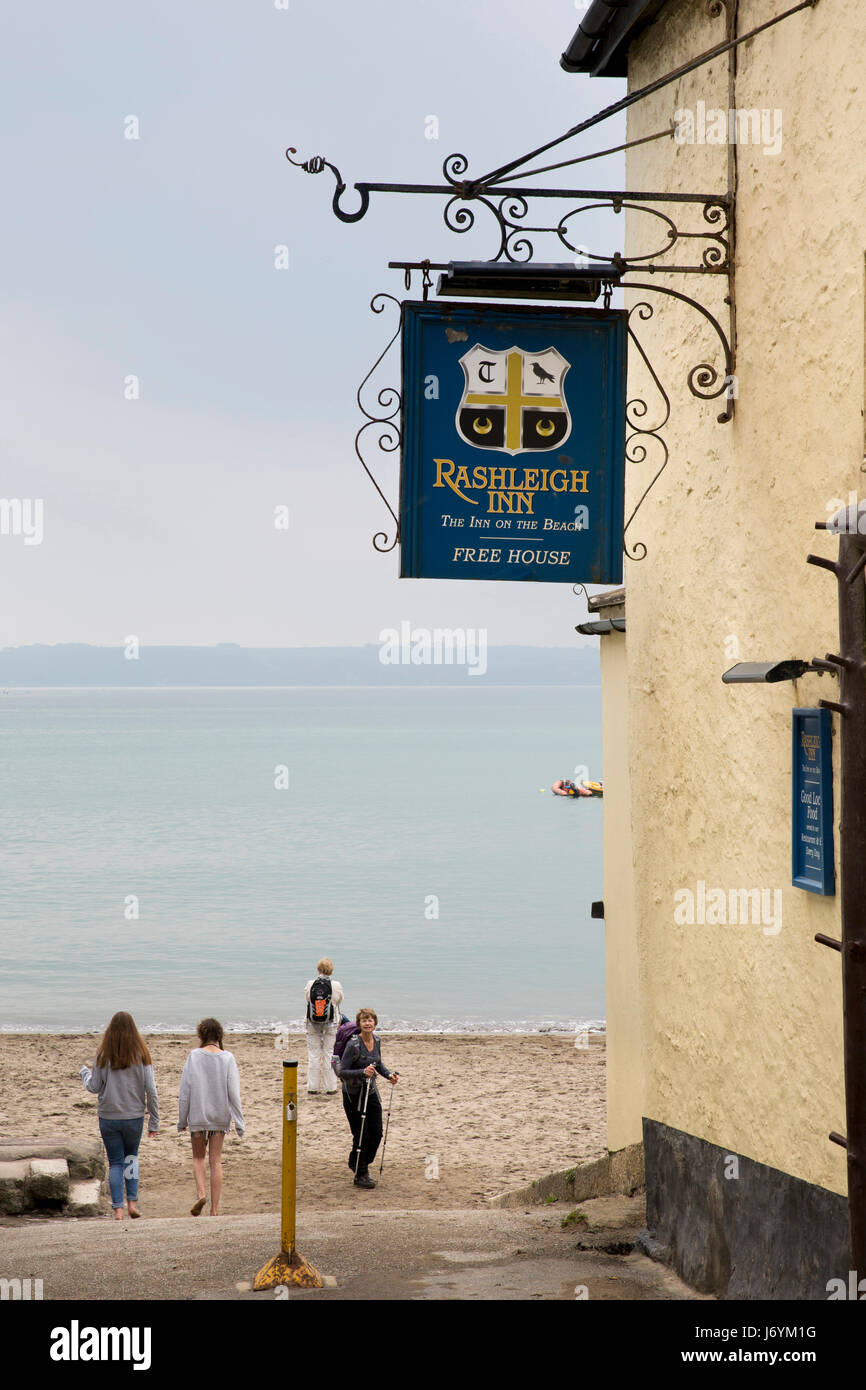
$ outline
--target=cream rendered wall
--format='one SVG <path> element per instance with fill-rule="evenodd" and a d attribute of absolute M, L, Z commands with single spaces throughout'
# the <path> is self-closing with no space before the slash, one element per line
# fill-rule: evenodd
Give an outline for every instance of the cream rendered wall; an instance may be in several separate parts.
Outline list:
<path fill-rule="evenodd" d="M 839 955 L 812 942 L 815 931 L 840 936 L 838 898 L 823 899 L 791 887 L 791 709 L 837 695 L 832 676 L 770 686 L 723 687 L 720 674 L 736 660 L 816 656 L 836 649 L 836 581 L 803 561 L 810 550 L 833 556 L 837 541 L 812 529 L 832 499 L 863 491 L 863 268 L 866 243 L 866 165 L 860 137 L 866 115 L 862 60 L 866 47 L 866 6 L 824 2 L 752 40 L 740 50 L 736 106 L 782 111 L 783 145 L 778 156 L 740 145 L 736 287 L 739 397 L 733 424 L 718 425 L 719 404 L 695 401 L 684 378 L 712 344 L 692 310 L 650 294 L 655 317 L 639 331 L 672 398 L 668 466 L 639 513 L 628 537 L 649 547 L 643 562 L 626 562 L 628 711 L 638 966 L 643 997 L 647 1116 L 832 1190 L 846 1191 L 844 1153 L 826 1140 L 830 1129 L 845 1130 Z M 712 18 L 702 0 L 674 0 L 630 51 L 630 88 L 635 89 L 724 39 L 725 16 Z M 658 141 L 629 151 L 627 188 L 704 191 L 727 188 L 727 148 Z M 700 881 L 709 887 L 782 890 L 782 930 L 767 935 L 761 925 L 676 925 L 674 893 Z M 630 108 L 629 140 L 663 129 L 684 106 L 728 107 L 728 69 L 725 57 Z M 673 276 L 659 279 L 724 315 L 722 278 Z M 658 464 L 654 445 L 645 463 L 627 464 L 627 516 Z M 774 0 L 740 0 L 740 34 L 785 8 Z M 651 247 L 644 217 L 628 213 L 627 254 Z M 613 828 L 606 842 L 606 899 L 623 862 Z M 634 1097 L 615 1060 L 614 1126 Z M 616 960 L 617 937 L 607 955 L 615 977 L 635 970 Z M 835 802 L 838 886 L 838 740 L 836 736 Z"/>
<path fill-rule="evenodd" d="M 644 1113 L 643 1063 L 640 1014 L 642 994 L 639 983 L 630 816 L 631 799 L 628 738 L 628 696 L 625 635 L 615 632 L 601 636 L 602 712 L 605 801 L 604 834 L 604 894 L 606 954 L 606 1016 L 607 1148 L 613 1152 L 642 1140 L 642 1117 Z M 623 607 L 605 608 L 598 616 L 608 617 L 624 616 Z"/>

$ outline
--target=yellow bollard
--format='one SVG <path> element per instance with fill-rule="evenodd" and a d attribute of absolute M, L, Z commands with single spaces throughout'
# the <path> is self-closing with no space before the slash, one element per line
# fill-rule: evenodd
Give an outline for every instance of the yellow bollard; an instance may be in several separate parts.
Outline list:
<path fill-rule="evenodd" d="M 280 1252 L 261 1268 L 254 1279 L 253 1288 L 259 1290 L 288 1285 L 310 1288 L 323 1288 L 322 1275 L 295 1250 L 296 1220 L 297 1118 L 297 1061 L 283 1061 L 282 1180 L 281 1199 L 282 1244 Z"/>

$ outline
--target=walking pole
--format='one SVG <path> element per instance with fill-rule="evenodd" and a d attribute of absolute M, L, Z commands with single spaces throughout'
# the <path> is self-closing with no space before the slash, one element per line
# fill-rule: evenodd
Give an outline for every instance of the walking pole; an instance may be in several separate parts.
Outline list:
<path fill-rule="evenodd" d="M 380 1161 L 379 1176 L 381 1176 L 384 1160 L 384 1154 L 387 1141 L 394 1090 L 394 1086 L 392 1085 L 383 1141 Z M 395 1072 L 393 1074 L 396 1078 L 399 1074 Z"/>
<path fill-rule="evenodd" d="M 297 1061 L 283 1061 L 282 1182 L 281 1201 L 282 1239 L 280 1252 L 257 1272 L 253 1285 L 254 1290 L 267 1289 L 282 1285 L 291 1285 L 308 1288 L 322 1288 L 323 1282 L 320 1273 L 297 1253 L 295 1246 L 297 1146 Z"/>
<path fill-rule="evenodd" d="M 355 1178 L 357 1179 L 365 1125 L 366 1121 L 367 1104 L 371 1083 L 371 1078 L 366 1078 L 366 1087 L 364 1097 L 364 1105 L 362 1113 L 362 1122 L 360 1134 L 356 1151 L 356 1156 L 354 1172 Z"/>

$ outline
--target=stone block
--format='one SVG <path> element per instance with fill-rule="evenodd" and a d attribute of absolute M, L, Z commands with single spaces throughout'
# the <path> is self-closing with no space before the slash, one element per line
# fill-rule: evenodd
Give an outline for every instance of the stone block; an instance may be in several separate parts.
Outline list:
<path fill-rule="evenodd" d="M 67 1161 L 63 1158 L 37 1158 L 31 1160 L 29 1166 L 30 1170 L 27 1182 L 27 1188 L 33 1202 L 38 1205 L 47 1202 L 56 1202 L 65 1203 L 69 1195 L 69 1173 Z"/>
<path fill-rule="evenodd" d="M 69 1197 L 65 1215 L 72 1216 L 98 1216 L 101 1211 L 101 1183 L 97 1178 L 88 1180 L 72 1182 L 69 1187 Z"/>
<path fill-rule="evenodd" d="M 29 1208 L 30 1202 L 27 1186 L 30 1164 L 25 1159 L 15 1161 L 0 1161 L 0 1215 L 17 1215 Z"/>
<path fill-rule="evenodd" d="M 105 1151 L 100 1143 L 94 1146 L 94 1153 L 85 1152 L 81 1149 L 71 1150 L 66 1155 L 68 1164 L 70 1180 L 75 1181 L 83 1181 L 95 1179 L 102 1181 L 106 1176 L 106 1162 Z"/>
<path fill-rule="evenodd" d="M 0 1138 L 0 1161 L 43 1158 L 66 1159 L 72 1180 L 95 1178 L 104 1178 L 106 1173 L 105 1152 L 100 1140 L 67 1142 L 62 1138 L 47 1139 L 35 1137 Z"/>

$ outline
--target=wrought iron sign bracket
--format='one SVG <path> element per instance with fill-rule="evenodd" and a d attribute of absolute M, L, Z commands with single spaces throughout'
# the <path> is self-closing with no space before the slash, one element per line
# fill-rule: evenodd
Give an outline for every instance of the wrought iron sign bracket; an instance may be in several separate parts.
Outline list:
<path fill-rule="evenodd" d="M 616 215 L 626 209 L 652 216 L 662 223 L 663 243 L 644 255 L 628 258 L 617 255 L 625 273 L 632 271 L 672 274 L 727 275 L 730 270 L 731 201 L 727 193 L 685 193 L 506 186 L 496 183 L 459 179 L 469 164 L 464 154 L 450 154 L 443 163 L 444 184 L 356 183 L 353 187 L 360 197 L 360 206 L 350 211 L 341 205 L 347 187 L 337 167 L 319 155 L 303 161 L 292 158 L 298 151 L 292 146 L 285 153 L 290 163 L 310 174 L 319 174 L 328 168 L 336 180 L 331 209 L 341 222 L 354 223 L 366 216 L 373 193 L 447 196 L 443 219 L 448 230 L 462 235 L 475 225 L 475 210 L 466 204 L 477 203 L 492 215 L 499 234 L 499 246 L 490 260 L 525 264 L 533 259 L 534 247 L 526 233 L 554 235 L 565 250 L 588 261 L 608 258 L 572 240 L 571 221 L 587 211 L 608 206 Z M 581 204 L 542 226 L 525 222 L 533 199 L 567 201 Z M 671 214 L 661 211 L 657 204 L 700 208 L 706 225 L 691 231 L 677 226 Z M 670 253 L 679 242 L 706 241 L 699 261 L 674 265 L 657 259 Z M 673 128 L 660 132 L 661 136 L 672 136 Z"/>
<path fill-rule="evenodd" d="M 457 152 L 444 159 L 442 184 L 355 183 L 358 207 L 345 207 L 347 187 L 337 166 L 320 156 L 300 161 L 293 146 L 285 152 L 290 163 L 313 175 L 329 170 L 336 182 L 331 207 L 341 222 L 354 223 L 366 216 L 373 193 L 446 197 L 442 217 L 448 231 L 463 235 L 474 227 L 478 211 L 491 216 L 499 243 L 489 263 L 529 264 L 535 257 L 535 239 L 541 236 L 555 238 L 557 253 L 568 252 L 577 266 L 607 261 L 617 267 L 620 279 L 603 283 L 604 304 L 608 307 L 614 288 L 642 292 L 629 311 L 628 332 L 653 389 L 651 402 L 638 395 L 626 403 L 626 462 L 639 466 L 652 457 L 654 471 L 625 524 L 623 545 L 626 557 L 637 561 L 648 553 L 642 540 L 629 544 L 627 535 L 638 511 L 668 463 L 669 450 L 662 433 L 671 416 L 671 399 L 637 330 L 654 316 L 655 308 L 643 295 L 661 295 L 690 307 L 711 330 L 716 347 L 716 361 L 700 360 L 686 372 L 686 385 L 696 399 L 723 403 L 717 422 L 728 423 L 733 417 L 735 390 L 731 287 L 734 204 L 728 193 L 687 193 L 504 186 L 494 181 L 465 179 L 469 160 Z M 383 386 L 368 409 L 361 395 L 401 332 L 399 321 L 395 332 L 358 389 L 357 400 L 365 419 L 355 437 L 356 454 L 394 521 L 394 536 L 379 531 L 372 540 L 376 550 L 391 551 L 399 540 L 399 520 L 363 454 L 364 443 L 378 427 L 378 449 L 389 454 L 400 449 L 400 393 L 396 386 Z M 600 208 L 652 217 L 659 227 L 658 243 L 648 253 L 627 258 L 619 252 L 594 252 L 576 239 L 581 214 Z M 724 301 L 730 318 L 727 327 L 698 298 L 660 282 L 660 276 L 726 277 Z M 422 259 L 389 263 L 403 272 L 405 290 L 411 293 L 413 273 L 421 274 L 420 291 L 425 301 L 433 285 L 431 271 L 448 269 L 445 263 Z M 400 300 L 383 292 L 370 300 L 373 312 L 382 313 L 389 301 L 400 310 Z M 555 203 L 572 205 L 560 213 Z M 653 139 L 672 135 L 668 129 Z M 689 212 L 697 213 L 686 226 Z"/>

